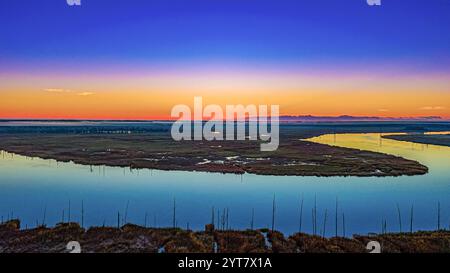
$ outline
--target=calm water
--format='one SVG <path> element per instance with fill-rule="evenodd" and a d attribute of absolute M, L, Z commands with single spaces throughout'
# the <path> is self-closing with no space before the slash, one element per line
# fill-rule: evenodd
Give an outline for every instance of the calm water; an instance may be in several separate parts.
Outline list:
<path fill-rule="evenodd" d="M 335 199 L 339 199 L 339 233 L 342 234 L 342 213 L 345 213 L 345 223 L 346 235 L 380 232 L 382 219 L 386 219 L 388 231 L 399 231 L 396 203 L 401 207 L 403 230 L 409 230 L 410 205 L 414 204 L 414 230 L 436 229 L 437 223 L 437 202 L 441 202 L 441 226 L 448 227 L 450 220 L 450 148 L 381 139 L 379 134 L 341 134 L 322 136 L 310 139 L 316 142 L 388 153 L 419 161 L 430 168 L 429 174 L 420 176 L 376 178 L 342 177 L 321 178 L 315 177 L 283 177 L 271 176 L 219 174 L 192 172 L 145 170 L 135 170 L 113 167 L 92 167 L 19 156 L 3 152 L 0 157 L 0 214 L 5 219 L 12 214 L 22 220 L 24 226 L 32 227 L 44 220 L 48 226 L 61 221 L 63 210 L 67 221 L 69 199 L 71 203 L 71 220 L 80 221 L 82 200 L 85 208 L 84 225 L 116 225 L 118 210 L 123 216 L 129 201 L 127 221 L 143 225 L 147 214 L 147 226 L 172 226 L 173 199 L 175 198 L 177 226 L 186 227 L 187 223 L 194 229 L 203 229 L 205 224 L 211 222 L 211 210 L 213 206 L 221 211 L 228 207 L 231 228 L 249 228 L 253 208 L 255 227 L 269 227 L 271 223 L 272 199 L 276 196 L 276 229 L 289 234 L 298 231 L 300 204 L 303 195 L 304 201 L 302 231 L 312 232 L 312 220 L 311 213 L 316 195 L 317 203 L 318 230 L 323 229 L 324 214 L 327 209 L 326 236 L 333 236 L 335 231 Z"/>

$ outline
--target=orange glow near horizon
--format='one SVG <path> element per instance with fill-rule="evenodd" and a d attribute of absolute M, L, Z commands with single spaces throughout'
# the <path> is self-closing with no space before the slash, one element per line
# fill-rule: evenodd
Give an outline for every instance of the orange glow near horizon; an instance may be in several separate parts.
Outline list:
<path fill-rule="evenodd" d="M 43 75 L 16 75 L 0 76 L 0 118 L 51 119 L 102 119 L 163 120 L 170 119 L 171 108 L 178 103 L 192 106 L 194 96 L 203 96 L 203 104 L 217 104 L 223 107 L 228 104 L 280 105 L 280 115 L 289 115 L 337 116 L 342 115 L 392 117 L 408 117 L 439 116 L 446 119 L 450 118 L 450 81 L 448 77 L 439 76 L 433 77 L 400 77 L 396 78 L 385 76 L 372 77 L 357 75 L 352 75 L 345 77 L 338 75 L 285 75 L 231 74 L 227 75 L 202 74 L 198 75 L 170 75 L 138 76 L 122 75 L 63 77 L 55 77 Z"/>

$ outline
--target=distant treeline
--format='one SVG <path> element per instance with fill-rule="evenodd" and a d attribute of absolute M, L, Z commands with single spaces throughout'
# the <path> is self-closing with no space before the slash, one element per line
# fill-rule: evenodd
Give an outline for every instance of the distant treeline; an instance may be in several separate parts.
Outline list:
<path fill-rule="evenodd" d="M 110 122 L 91 122 L 87 123 L 79 122 L 71 122 L 59 124 L 55 124 L 49 120 L 47 125 L 45 121 L 40 121 L 35 124 L 32 122 L 27 122 L 23 125 L 19 124 L 9 125 L 6 120 L 0 120 L 0 133 L 53 133 L 86 134 L 128 134 L 160 132 L 170 133 L 171 127 L 171 122 Z M 314 135 L 332 133 L 383 133 L 402 132 L 417 133 L 433 131 L 450 131 L 450 122 L 421 122 L 401 121 L 391 122 L 383 121 L 381 122 L 319 122 L 315 123 L 307 122 L 284 122 L 280 124 L 280 132 L 287 134 L 293 133 L 303 135 Z"/>
<path fill-rule="evenodd" d="M 143 127 L 139 126 L 131 126 L 129 125 L 125 126 L 109 125 L 99 126 L 95 125 L 83 126 L 0 126 L 0 133 L 48 133 L 56 134 L 60 133 L 65 134 L 122 134 L 158 132 L 170 132 L 170 125 L 164 124 L 157 124 Z"/>

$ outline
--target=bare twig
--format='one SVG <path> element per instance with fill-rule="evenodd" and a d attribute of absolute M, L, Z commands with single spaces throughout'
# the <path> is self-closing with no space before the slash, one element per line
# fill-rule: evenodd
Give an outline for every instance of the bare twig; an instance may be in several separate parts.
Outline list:
<path fill-rule="evenodd" d="M 398 202 L 397 204 L 398 219 L 399 223 L 399 231 L 401 234 L 402 230 L 402 227 L 401 214 L 400 208 Z"/>
<path fill-rule="evenodd" d="M 339 236 L 338 235 L 338 198 L 336 197 L 335 215 L 335 237 Z"/>
<path fill-rule="evenodd" d="M 254 228 L 254 208 L 252 208 L 251 222 L 251 226 L 250 224 L 251 227 L 251 230 L 255 229 Z"/>
<path fill-rule="evenodd" d="M 440 202 L 438 202 L 438 206 L 437 211 L 438 209 L 437 219 L 438 217 L 437 221 L 438 219 L 437 226 L 437 230 L 441 230 L 440 229 L 441 224 L 440 226 L 441 219 L 440 215 L 441 211 L 440 206 Z"/>
<path fill-rule="evenodd" d="M 325 238 L 326 231 L 327 215 L 328 212 L 326 208 L 325 210 L 324 221 L 323 226 L 322 237 Z"/>
<path fill-rule="evenodd" d="M 274 231 L 275 227 L 275 208 L 276 210 L 275 205 L 276 207 L 275 201 L 276 203 L 275 198 L 275 194 L 273 197 L 272 216 L 272 232 Z"/>
<path fill-rule="evenodd" d="M 302 193 L 302 197 L 300 207 L 299 225 L 299 233 L 301 233 L 302 229 L 302 225 L 303 213 L 304 197 Z"/>
<path fill-rule="evenodd" d="M 176 200 L 174 197 L 173 202 L 173 228 L 177 227 L 176 226 Z"/>

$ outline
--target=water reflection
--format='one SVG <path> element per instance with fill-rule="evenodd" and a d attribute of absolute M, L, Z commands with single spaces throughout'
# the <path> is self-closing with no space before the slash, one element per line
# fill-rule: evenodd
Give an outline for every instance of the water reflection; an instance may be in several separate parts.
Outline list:
<path fill-rule="evenodd" d="M 69 216 L 69 201 L 71 220 L 81 221 L 81 202 L 84 206 L 84 225 L 117 225 L 117 214 L 123 215 L 127 212 L 127 221 L 150 226 L 173 226 L 173 201 L 176 200 L 176 224 L 181 227 L 189 226 L 193 229 L 203 229 L 205 224 L 211 222 L 211 210 L 220 211 L 228 210 L 230 228 L 270 227 L 272 219 L 272 199 L 276 196 L 275 228 L 288 234 L 299 231 L 301 202 L 303 197 L 302 231 L 312 233 L 314 225 L 313 214 L 316 219 L 317 233 L 332 237 L 335 232 L 335 205 L 338 198 L 338 233 L 342 235 L 344 216 L 346 234 L 380 232 L 386 222 L 387 231 L 399 231 L 397 208 L 398 203 L 404 223 L 408 223 L 410 207 L 414 205 L 414 229 L 435 229 L 437 225 L 437 202 L 441 202 L 441 223 L 449 223 L 450 172 L 449 168 L 450 148 L 437 146 L 381 139 L 379 134 L 340 134 L 320 136 L 309 140 L 321 143 L 393 154 L 416 160 L 429 167 L 430 172 L 426 175 L 407 177 L 291 177 L 221 174 L 193 172 L 149 170 L 134 170 L 126 168 L 99 166 L 85 166 L 20 156 L 2 152 L 0 158 L 0 212 L 4 219 L 13 216 L 21 218 L 24 226 L 32 227 L 45 219 L 46 225 L 53 225 Z M 323 224 L 326 209 L 329 219 L 323 231 Z"/>

